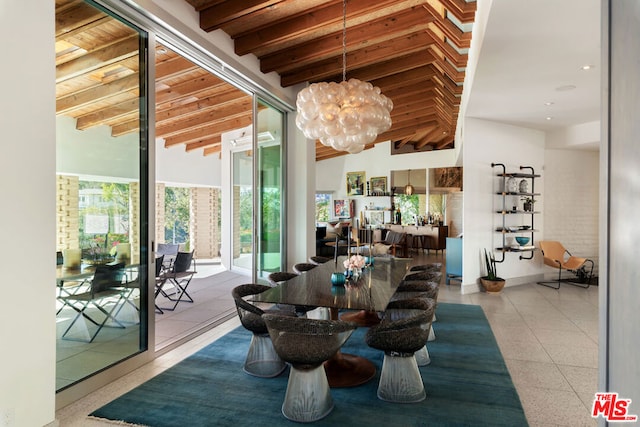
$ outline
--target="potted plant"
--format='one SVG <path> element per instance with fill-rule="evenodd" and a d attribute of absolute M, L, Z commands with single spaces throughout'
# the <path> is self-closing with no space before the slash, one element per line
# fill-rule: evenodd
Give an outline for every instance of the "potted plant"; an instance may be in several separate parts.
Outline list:
<path fill-rule="evenodd" d="M 520 199 L 524 202 L 523 206 L 523 210 L 527 212 L 529 212 L 533 211 L 533 205 L 535 202 L 535 201 L 532 197 L 528 197 L 527 195 L 527 197 L 523 197 Z"/>
<path fill-rule="evenodd" d="M 480 278 L 481 283 L 487 293 L 496 293 L 500 292 L 503 288 L 505 284 L 505 280 L 502 278 L 497 276 L 496 263 L 493 253 L 489 252 L 485 249 L 484 251 L 485 263 L 487 274 Z"/>

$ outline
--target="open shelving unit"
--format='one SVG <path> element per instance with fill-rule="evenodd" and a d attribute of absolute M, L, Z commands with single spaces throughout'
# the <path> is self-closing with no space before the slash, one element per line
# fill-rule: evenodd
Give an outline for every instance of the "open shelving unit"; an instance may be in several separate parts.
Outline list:
<path fill-rule="evenodd" d="M 535 192 L 535 180 L 540 177 L 531 166 L 519 166 L 520 172 L 507 172 L 505 164 L 500 163 L 491 163 L 492 168 L 500 167 L 501 171 L 496 175 L 501 181 L 501 190 L 496 193 L 500 198 L 501 209 L 495 212 L 501 216 L 501 225 L 495 231 L 501 234 L 501 246 L 494 249 L 502 255 L 501 259 L 496 259 L 496 262 L 503 262 L 505 258 L 505 253 L 510 252 L 520 253 L 519 260 L 532 259 L 536 249 L 534 245 L 534 233 L 537 231 L 534 226 L 535 215 L 540 213 L 533 209 L 536 199 L 541 194 Z M 523 236 L 529 237 L 529 242 L 524 246 L 508 244 L 507 237 Z M 529 197 L 531 201 L 530 210 L 520 209 L 519 202 L 522 197 Z M 518 188 L 509 188 L 508 183 L 509 179 L 520 180 Z M 515 225 L 515 218 L 523 219 L 526 224 Z M 520 191 L 523 187 L 527 187 L 527 191 Z M 521 184 L 523 179 L 525 183 Z"/>

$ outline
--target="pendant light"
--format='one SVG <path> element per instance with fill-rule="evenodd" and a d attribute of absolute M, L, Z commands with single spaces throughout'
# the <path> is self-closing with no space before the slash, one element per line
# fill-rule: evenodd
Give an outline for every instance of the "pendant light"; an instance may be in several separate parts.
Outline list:
<path fill-rule="evenodd" d="M 394 108 L 392 101 L 381 93 L 380 89 L 368 82 L 364 82 L 353 78 L 346 81 L 346 0 L 343 0 L 342 74 L 342 83 L 322 82 L 312 84 L 298 93 L 296 104 L 297 108 L 296 125 L 308 139 L 318 139 L 323 145 L 331 147 L 339 151 L 346 151 L 353 154 L 361 152 L 367 144 L 374 142 L 378 135 L 390 129 L 391 125 L 390 111 Z"/>
<path fill-rule="evenodd" d="M 410 170 L 408 170 L 408 182 L 404 189 L 406 195 L 412 195 L 414 192 L 414 187 L 411 185 L 410 180 Z"/>

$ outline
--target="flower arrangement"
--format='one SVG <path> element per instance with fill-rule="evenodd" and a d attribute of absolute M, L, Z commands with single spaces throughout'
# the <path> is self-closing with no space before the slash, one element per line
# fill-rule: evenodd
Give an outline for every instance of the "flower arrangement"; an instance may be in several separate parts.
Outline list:
<path fill-rule="evenodd" d="M 366 262 L 364 257 L 360 255 L 352 255 L 350 258 L 346 259 L 343 263 L 344 268 L 347 270 L 359 270 L 363 268 L 365 266 Z"/>

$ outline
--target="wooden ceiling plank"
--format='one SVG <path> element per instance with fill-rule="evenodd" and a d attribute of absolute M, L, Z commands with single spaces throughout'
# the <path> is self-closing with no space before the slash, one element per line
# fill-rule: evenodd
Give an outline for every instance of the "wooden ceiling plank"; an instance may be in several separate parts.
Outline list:
<path fill-rule="evenodd" d="M 139 120 L 136 116 L 136 119 L 129 121 L 121 123 L 117 125 L 111 127 L 111 137 L 117 137 L 122 136 L 126 134 L 134 132 L 139 130 Z"/>
<path fill-rule="evenodd" d="M 445 41 L 429 28 L 427 32 L 433 39 L 435 44 L 440 50 L 456 67 L 461 68 L 466 68 L 468 61 L 468 54 L 462 54 L 455 50 L 450 44 L 445 42 Z"/>
<path fill-rule="evenodd" d="M 61 12 L 56 12 L 55 25 L 55 31 L 56 39 L 65 39 L 71 34 L 75 34 L 86 31 L 87 24 L 94 28 L 97 21 L 108 22 L 114 18 L 109 17 L 103 12 L 83 2 L 76 5 Z M 104 18 L 110 18 L 106 21 Z"/>
<path fill-rule="evenodd" d="M 475 16 L 477 1 L 469 2 L 462 0 L 439 0 L 446 9 L 449 12 L 455 16 L 460 22 L 464 24 L 468 24 L 473 23 Z"/>
<path fill-rule="evenodd" d="M 416 148 L 420 149 L 421 148 L 430 142 L 433 142 L 433 138 L 440 136 L 439 141 L 442 137 L 442 133 L 446 131 L 442 126 L 438 126 L 438 127 L 429 132 L 426 136 L 422 138 L 423 139 L 415 144 Z"/>
<path fill-rule="evenodd" d="M 460 49 L 466 49 L 470 48 L 471 36 L 471 32 L 464 32 L 460 29 L 448 19 L 444 18 L 440 19 L 436 14 L 436 18 L 432 24 L 429 24 L 435 26 L 439 30 L 449 39 Z"/>
<path fill-rule="evenodd" d="M 436 126 L 439 124 L 435 121 L 425 121 L 420 123 L 415 123 L 411 125 L 400 127 L 393 128 L 390 130 L 381 134 L 376 138 L 376 142 L 393 141 L 398 140 L 413 134 L 418 130 L 428 126 Z"/>
<path fill-rule="evenodd" d="M 371 83 L 381 89 L 383 94 L 387 91 L 402 87 L 409 87 L 417 82 L 423 82 L 428 79 L 436 73 L 435 69 L 430 63 L 429 65 L 415 68 L 390 76 L 386 76 L 381 78 L 372 80 Z"/>
<path fill-rule="evenodd" d="M 215 145 L 214 146 L 208 147 L 203 150 L 203 156 L 207 156 L 215 154 L 220 153 L 221 149 L 221 146 Z"/>
<path fill-rule="evenodd" d="M 196 100 L 190 103 L 179 105 L 169 105 L 162 108 L 157 108 L 156 113 L 156 123 L 161 123 L 169 120 L 173 120 L 206 111 L 216 107 L 221 107 L 230 103 L 241 102 L 245 99 L 251 99 L 251 97 L 240 91 L 234 89 L 201 99 Z"/>
<path fill-rule="evenodd" d="M 56 66 L 56 84 L 77 76 L 91 72 L 99 68 L 105 67 L 138 55 L 139 47 L 138 36 L 133 36 L 107 46 L 102 47 L 85 55 L 62 64 Z"/>
<path fill-rule="evenodd" d="M 193 6 L 195 10 L 199 12 L 209 7 L 214 6 L 227 0 L 184 0 L 188 3 L 192 6 Z"/>
<path fill-rule="evenodd" d="M 56 33 L 56 42 L 63 40 L 70 39 L 93 28 L 96 28 L 114 19 L 110 16 L 104 15 L 99 18 L 84 24 L 76 28 L 67 28 L 66 31 L 60 33 Z"/>
<path fill-rule="evenodd" d="M 167 138 L 165 140 L 165 146 L 170 146 L 178 144 L 184 144 L 197 141 L 215 134 L 222 133 L 246 127 L 252 123 L 252 114 L 247 115 L 242 117 L 238 117 L 208 126 L 204 126 L 197 130 L 185 132 L 178 136 Z"/>
<path fill-rule="evenodd" d="M 209 6 L 201 10 L 200 15 L 200 28 L 205 31 L 210 32 L 222 27 L 225 24 L 236 19 L 274 5 L 280 2 L 280 0 L 244 0 L 240 1 L 228 1 Z"/>
<path fill-rule="evenodd" d="M 390 64 L 395 59 L 401 60 L 405 58 L 421 55 L 426 52 L 431 40 L 425 32 L 417 32 L 392 39 L 356 50 L 347 54 L 346 60 L 347 70 L 357 70 L 366 67 L 372 67 L 371 64 Z M 334 78 L 338 76 L 341 80 L 343 65 L 342 52 L 335 56 L 300 68 L 296 67 L 291 72 L 281 73 L 281 80 L 284 87 L 308 81 L 319 81 Z"/>
<path fill-rule="evenodd" d="M 275 23 L 267 27 L 263 27 L 235 39 L 235 52 L 241 56 L 252 52 L 259 57 L 320 37 L 342 30 L 343 7 L 342 2 L 331 2 L 326 5 Z M 426 0 L 378 0 L 374 2 L 367 0 L 350 0 L 347 9 L 347 27 L 374 20 L 383 16 L 393 14 L 410 7 L 422 4 L 426 4 Z"/>
<path fill-rule="evenodd" d="M 264 28 L 272 25 L 277 22 L 281 22 L 293 16 L 313 11 L 325 4 L 337 1 L 335 0 L 282 0 L 268 8 L 257 10 L 250 14 L 246 14 L 221 26 L 221 29 L 233 39 L 240 37 L 248 33 L 255 31 L 259 28 Z M 228 0 L 232 2 L 238 0 Z"/>
<path fill-rule="evenodd" d="M 175 76 L 199 69 L 199 67 L 188 60 L 181 56 L 174 57 L 175 58 L 156 64 L 156 81 L 162 82 L 167 79 L 175 77 Z"/>
<path fill-rule="evenodd" d="M 83 130 L 102 124 L 107 121 L 123 117 L 139 110 L 140 106 L 140 101 L 137 97 L 133 99 L 129 100 L 86 114 L 76 117 L 76 129 Z"/>
<path fill-rule="evenodd" d="M 210 125 L 216 123 L 222 122 L 228 119 L 248 115 L 252 113 L 252 98 L 246 98 L 243 102 L 234 104 L 229 104 L 207 110 L 206 112 L 186 118 L 169 122 L 156 123 L 156 135 L 164 138 L 178 134 L 185 131 L 195 130 L 205 125 Z"/>
<path fill-rule="evenodd" d="M 351 52 L 358 47 L 382 42 L 391 38 L 398 38 L 421 30 L 426 31 L 433 17 L 421 7 L 414 7 L 395 16 L 386 16 L 377 20 L 350 27 L 346 39 L 347 52 Z M 271 53 L 260 58 L 261 71 L 265 73 L 276 71 L 279 75 L 300 68 L 337 55 L 342 55 L 342 30 L 295 46 Z"/>
<path fill-rule="evenodd" d="M 347 71 L 347 79 L 352 77 L 371 82 L 391 76 L 401 74 L 406 71 L 411 71 L 432 64 L 435 59 L 431 53 L 427 51 L 421 51 L 416 53 L 399 57 L 388 61 L 370 65 L 353 70 Z"/>
<path fill-rule="evenodd" d="M 455 139 L 454 135 L 449 134 L 436 145 L 435 149 L 439 150 L 444 149 L 448 147 L 450 148 L 454 148 Z"/>
<path fill-rule="evenodd" d="M 192 80 L 184 82 L 156 92 L 156 104 L 162 104 L 168 102 L 174 101 L 178 99 L 190 96 L 194 96 L 195 93 L 216 88 L 225 88 L 229 83 L 224 82 L 217 77 L 211 74 L 208 74 Z"/>
<path fill-rule="evenodd" d="M 200 141 L 192 143 L 185 144 L 185 151 L 190 152 L 195 150 L 212 146 L 217 145 L 221 145 L 221 135 L 217 134 L 210 138 L 204 139 Z"/>
<path fill-rule="evenodd" d="M 71 111 L 112 96 L 139 88 L 139 77 L 136 73 L 104 85 L 95 86 L 77 93 L 74 93 L 57 99 L 56 104 L 56 113 L 59 114 L 69 113 Z"/>

